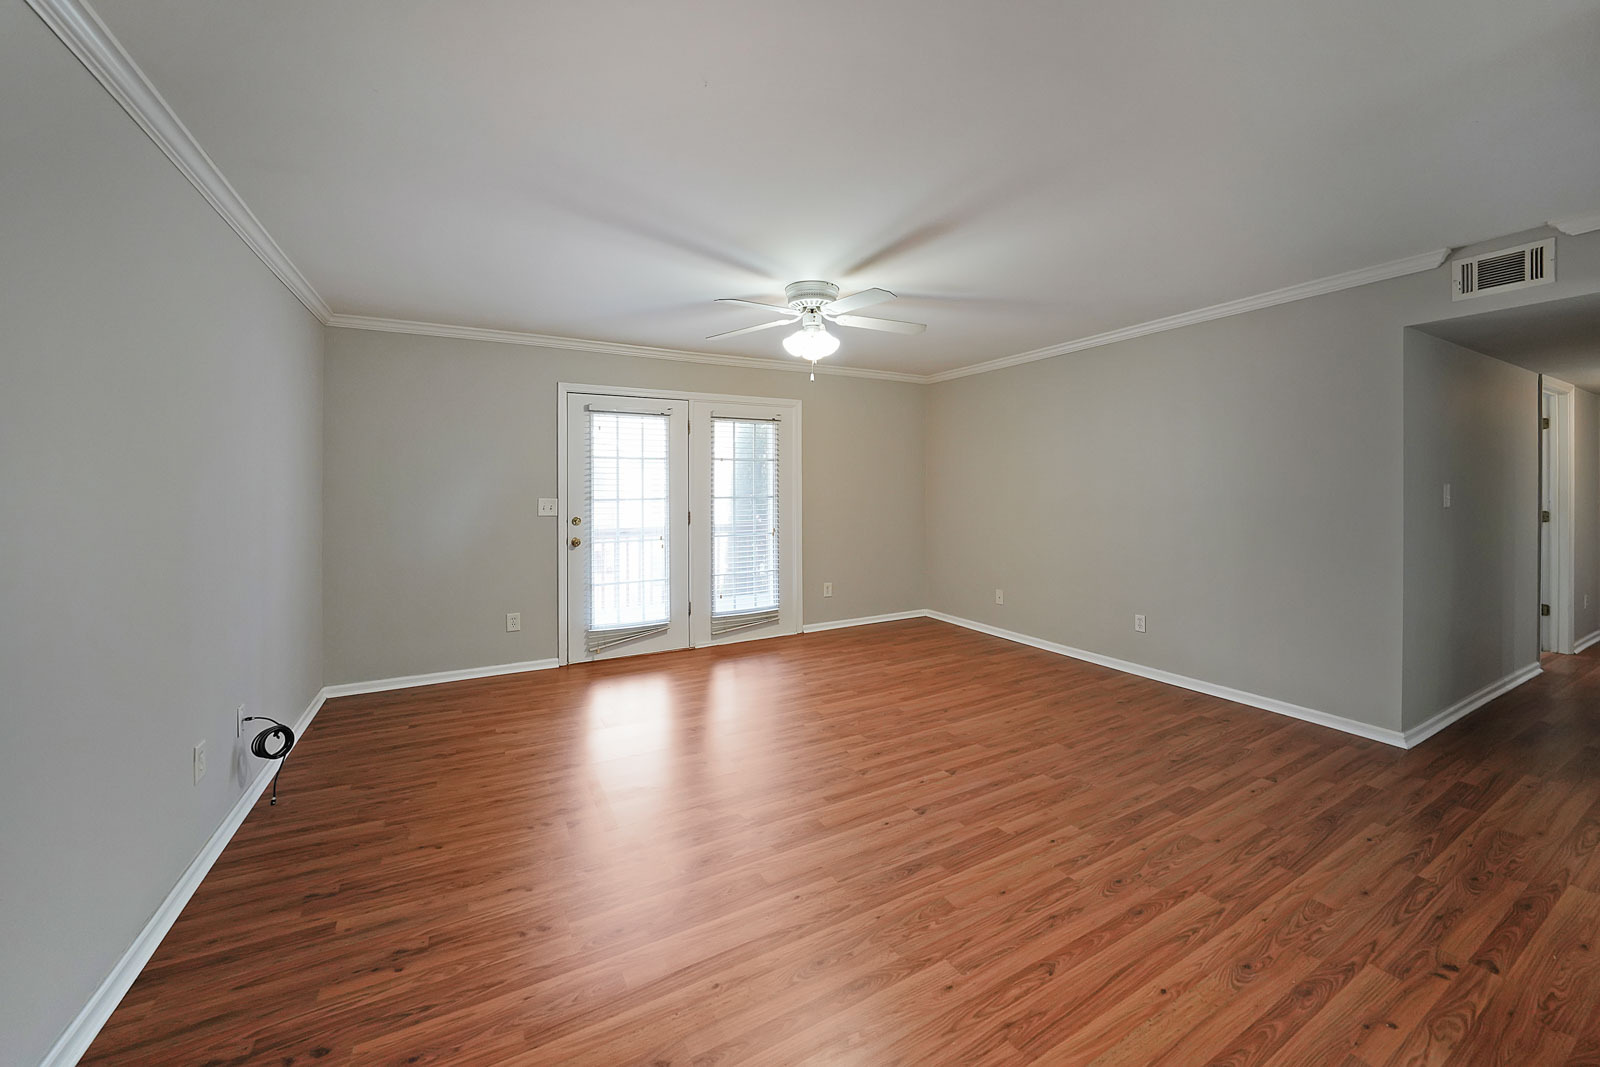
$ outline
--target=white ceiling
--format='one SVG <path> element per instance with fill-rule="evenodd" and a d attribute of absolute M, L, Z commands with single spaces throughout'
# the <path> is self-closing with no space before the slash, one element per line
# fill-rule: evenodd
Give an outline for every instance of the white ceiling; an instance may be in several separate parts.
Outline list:
<path fill-rule="evenodd" d="M 1419 329 L 1468 348 L 1542 374 L 1551 375 L 1592 392 L 1600 392 L 1600 295 L 1592 295 L 1503 309 L 1422 325 Z"/>
<path fill-rule="evenodd" d="M 789 4 L 488 0 L 99 0 L 95 9 L 333 311 L 780 359 L 783 329 L 712 343 L 704 335 L 759 322 L 760 314 L 711 304 L 720 295 L 780 302 L 783 283 L 809 276 L 902 294 L 873 313 L 928 323 L 918 338 L 844 330 L 835 363 L 926 375 L 1452 245 L 1466 244 L 1600 207 L 1600 6 L 1592 0 L 1365 0 L 978 4 L 953 0 Z"/>

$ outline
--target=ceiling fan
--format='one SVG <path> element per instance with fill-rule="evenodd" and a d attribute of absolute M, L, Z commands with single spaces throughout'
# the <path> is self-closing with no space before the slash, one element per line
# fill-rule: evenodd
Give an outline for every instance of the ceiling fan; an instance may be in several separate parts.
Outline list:
<path fill-rule="evenodd" d="M 879 288 L 866 289 L 839 300 L 837 285 L 819 279 L 790 283 L 785 290 L 786 307 L 738 298 L 720 298 L 718 302 L 754 307 L 782 317 L 752 326 L 712 335 L 706 339 L 720 339 L 787 325 L 798 325 L 799 329 L 784 339 L 783 347 L 792 355 L 814 362 L 836 352 L 840 341 L 826 330 L 826 324 L 907 334 L 919 334 L 927 328 L 924 324 L 857 315 L 851 312 L 895 299 L 895 293 Z"/>

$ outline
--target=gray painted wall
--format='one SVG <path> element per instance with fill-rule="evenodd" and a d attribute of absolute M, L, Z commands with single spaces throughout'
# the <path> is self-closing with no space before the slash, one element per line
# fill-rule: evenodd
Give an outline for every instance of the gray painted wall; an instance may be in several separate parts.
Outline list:
<path fill-rule="evenodd" d="M 930 586 L 934 608 L 1014 631 L 1386 727 L 1396 726 L 1398 598 L 1388 592 L 1399 580 L 1399 362 L 1381 335 L 1382 294 L 1369 287 L 934 386 L 930 394 L 928 476 Z M 1147 615 L 1147 633 L 1134 633 L 1133 614 Z M 1006 590 L 1003 607 L 992 602 L 995 587 Z"/>
<path fill-rule="evenodd" d="M 534 515 L 535 498 L 555 494 L 555 384 L 562 380 L 805 399 L 805 570 L 808 622 L 927 607 L 1391 728 L 1401 727 L 1407 569 L 1405 325 L 1600 290 L 1600 235 L 1561 239 L 1558 284 L 1452 306 L 1443 270 L 931 387 L 842 379 L 320 328 L 279 285 L 50 33 L 16 0 L 0 6 L 0 532 L 0 673 L 6 743 L 0 747 L 0 1046 L 26 1063 L 37 1059 L 90 996 L 236 800 L 255 767 L 232 737 L 234 704 L 283 718 L 299 713 L 321 684 L 545 658 L 555 654 L 556 522 Z M 1600 409 L 1580 397 L 1580 510 L 1596 519 Z M 206 782 L 190 785 L 190 748 L 203 737 L 212 751 Z M 1580 536 L 1579 581 L 1593 589 L 1598 561 Z M 523 611 L 523 633 L 503 633 L 506 610 Z M 1149 634 L 1132 634 L 1132 613 L 1148 614 Z"/>
<path fill-rule="evenodd" d="M 560 381 L 803 399 L 803 567 L 805 620 L 814 623 L 925 607 L 923 546 L 923 386 L 784 371 L 754 370 L 335 328 L 328 330 L 325 509 L 327 675 L 330 684 L 550 658 L 557 654 L 557 544 L 564 535 L 556 519 L 536 516 L 537 497 L 557 495 L 557 387 Z M 505 633 L 504 614 L 521 611 L 523 631 Z M 821 599 L 822 582 L 834 582 L 835 597 Z"/>
<path fill-rule="evenodd" d="M 1403 336 L 1408 325 L 1600 290 L 1600 234 L 1560 238 L 1558 281 L 1543 287 L 1452 304 L 1446 268 L 933 386 L 928 395 L 926 479 L 930 607 L 965 618 L 1390 729 L 1401 727 L 1403 604 Z M 1547 234 L 1533 230 L 1462 251 L 1487 250 Z M 1133 614 L 1147 615 L 1148 633 L 1133 632 Z M 1004 606 L 992 602 L 996 586 L 1007 593 Z"/>
<path fill-rule="evenodd" d="M 36 1063 L 88 1000 L 240 796 L 256 762 L 234 738 L 237 703 L 280 718 L 299 715 L 321 686 L 320 575 L 321 329 L 64 47 L 19 0 L 0 4 L 0 536 L 0 920 L 0 1061 Z M 192 745 L 208 740 L 208 777 L 192 785 Z"/>
<path fill-rule="evenodd" d="M 1404 339 L 1405 427 L 1403 728 L 1409 729 L 1473 693 L 1538 660 L 1539 536 L 1536 514 L 1539 481 L 1538 374 L 1415 330 L 1406 330 Z M 1451 483 L 1452 507 L 1443 507 L 1443 484 Z"/>

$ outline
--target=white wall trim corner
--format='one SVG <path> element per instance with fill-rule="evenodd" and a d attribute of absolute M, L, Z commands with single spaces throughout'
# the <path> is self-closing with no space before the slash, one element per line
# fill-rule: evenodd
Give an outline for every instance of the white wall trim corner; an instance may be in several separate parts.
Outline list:
<path fill-rule="evenodd" d="M 813 365 L 806 361 L 733 355 L 552 335 L 367 316 L 336 314 L 326 320 L 326 325 L 333 327 L 539 347 L 551 349 L 725 366 L 768 371 L 800 372 L 921 384 L 926 377 L 919 374 L 822 364 Z"/>
<path fill-rule="evenodd" d="M 1600 212 L 1594 212 L 1586 215 L 1570 216 L 1559 219 L 1550 220 L 1548 224 L 1553 228 L 1568 236 L 1576 236 L 1588 233 L 1600 229 Z"/>
<path fill-rule="evenodd" d="M 260 222 L 146 76 L 91 8 L 79 0 L 26 0 L 33 9 L 251 249 L 315 317 L 326 324 L 331 314 L 329 307 Z"/>
<path fill-rule="evenodd" d="M 1450 249 L 1438 249 L 1426 253 L 1350 271 L 1082 338 L 930 375 L 923 380 L 932 383 L 941 382 L 997 370 L 1231 316 L 1438 268 L 1450 254 Z"/>
<path fill-rule="evenodd" d="M 1574 654 L 1579 654 L 1600 641 L 1600 630 L 1596 630 L 1580 639 L 1574 644 Z"/>
<path fill-rule="evenodd" d="M 324 688 L 323 693 L 327 699 L 395 690 L 555 668 L 561 664 L 555 659 L 542 659 L 472 668 L 333 685 Z"/>
<path fill-rule="evenodd" d="M 925 617 L 931 617 L 932 613 L 925 608 L 907 611 L 829 621 L 806 623 L 801 627 L 801 633 L 821 632 L 838 629 Z"/>
<path fill-rule="evenodd" d="M 1025 645 L 1156 681 L 1290 717 L 1397 747 L 1408 747 L 1401 732 L 1271 698 L 1041 639 L 936 611 L 929 611 L 929 617 Z"/>
<path fill-rule="evenodd" d="M 1404 731 L 1404 748 L 1414 747 L 1493 700 L 1542 673 L 1542 667 L 1536 662 L 1517 670 L 1498 680 L 1476 691 L 1454 704 L 1444 709 L 1412 729 Z M 1600 640 L 1600 631 L 1591 637 Z"/>
<path fill-rule="evenodd" d="M 280 765 L 274 760 L 265 763 L 155 912 L 82 1009 L 41 1061 L 41 1067 L 73 1067 L 82 1057 L 123 998 L 268 785 Z M 293 725 L 298 745 L 327 698 L 327 689 L 320 691 Z"/>

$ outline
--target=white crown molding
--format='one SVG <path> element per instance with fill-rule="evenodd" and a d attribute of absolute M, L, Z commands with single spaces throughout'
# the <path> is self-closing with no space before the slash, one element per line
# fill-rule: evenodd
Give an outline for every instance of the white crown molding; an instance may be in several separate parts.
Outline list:
<path fill-rule="evenodd" d="M 774 370 L 807 373 L 814 368 L 808 363 L 628 344 L 559 336 L 375 317 L 335 314 L 326 319 L 327 326 L 519 345 L 602 354 L 727 366 L 770 371 Z M 826 365 L 820 362 L 814 369 L 819 374 L 914 383 L 926 382 L 926 375 Z"/>
<path fill-rule="evenodd" d="M 1448 247 L 1291 286 L 1078 339 L 928 375 L 820 365 L 815 366 L 818 373 L 912 383 L 931 384 L 981 374 L 1148 335 L 1438 268 L 1452 252 Z M 328 326 L 502 343 L 768 370 L 811 371 L 810 364 L 547 335 L 376 317 L 336 314 L 324 320 Z"/>
<path fill-rule="evenodd" d="M 325 326 L 473 340 L 754 369 L 808 372 L 811 366 L 789 361 L 386 318 L 335 314 L 285 253 L 95 12 L 80 0 L 26 0 L 49 28 L 59 37 L 255 253 Z M 835 376 L 926 384 L 975 375 L 1436 268 L 1450 253 L 1442 249 L 1005 357 L 927 375 L 820 364 L 815 371 Z M 1577 234 L 1600 228 L 1600 214 L 1550 222 L 1563 233 Z"/>
<path fill-rule="evenodd" d="M 79 0 L 26 0 L 48 27 L 58 36 L 252 250 L 318 319 L 326 322 L 332 311 L 274 240 L 159 93 L 94 12 Z"/>
<path fill-rule="evenodd" d="M 1556 220 L 1550 220 L 1548 225 L 1562 233 L 1571 236 L 1576 236 L 1600 230 L 1600 211 L 1586 215 L 1572 216 Z"/>
<path fill-rule="evenodd" d="M 1438 250 L 1317 279 L 1303 283 L 1058 344 L 926 376 L 926 382 L 941 382 L 989 372 L 1212 320 L 1236 315 L 1437 268 L 1445 261 L 1451 249 Z"/>

